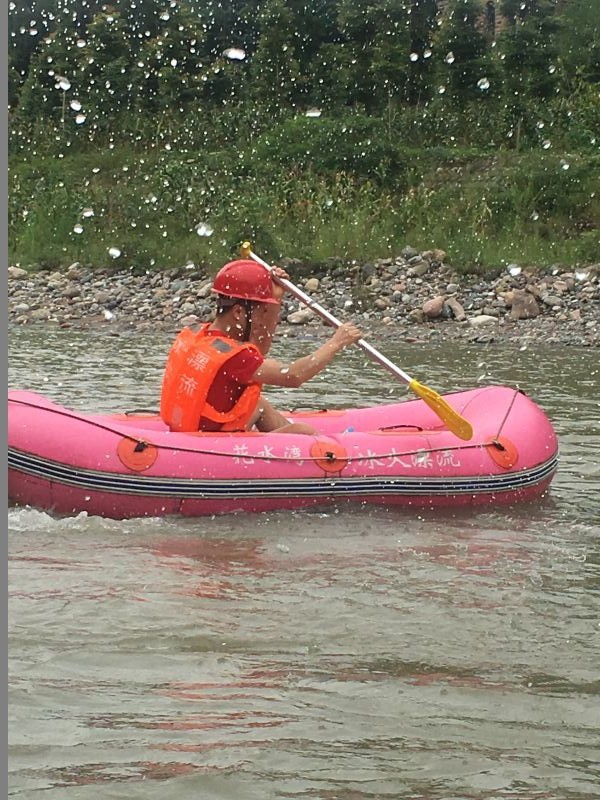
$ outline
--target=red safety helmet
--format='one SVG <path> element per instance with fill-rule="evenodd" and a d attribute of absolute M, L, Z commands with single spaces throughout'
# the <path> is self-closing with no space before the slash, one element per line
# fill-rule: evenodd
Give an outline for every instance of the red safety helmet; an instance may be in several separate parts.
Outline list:
<path fill-rule="evenodd" d="M 262 303 L 280 303 L 273 296 L 273 286 L 271 276 L 268 270 L 264 267 L 252 260 L 235 260 L 225 265 L 217 274 L 213 283 L 212 291 L 218 294 Z"/>

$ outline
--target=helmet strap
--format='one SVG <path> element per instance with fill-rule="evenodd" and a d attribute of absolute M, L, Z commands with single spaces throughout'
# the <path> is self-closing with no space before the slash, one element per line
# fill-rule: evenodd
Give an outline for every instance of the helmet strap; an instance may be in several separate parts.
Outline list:
<path fill-rule="evenodd" d="M 248 300 L 244 300 L 242 304 L 245 310 L 246 314 L 246 323 L 243 335 L 243 341 L 247 342 L 250 340 L 250 336 L 252 325 L 252 312 L 254 305 L 253 301 Z"/>

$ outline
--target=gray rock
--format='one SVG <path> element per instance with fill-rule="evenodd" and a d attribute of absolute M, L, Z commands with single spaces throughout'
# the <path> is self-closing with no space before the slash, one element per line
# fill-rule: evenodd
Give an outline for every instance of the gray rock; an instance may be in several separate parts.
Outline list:
<path fill-rule="evenodd" d="M 288 315 L 287 320 L 290 324 L 297 325 L 301 325 L 305 324 L 309 322 L 313 316 L 313 312 L 307 308 L 303 308 Z"/>
<path fill-rule="evenodd" d="M 547 306 L 554 308 L 555 307 L 561 307 L 563 303 L 562 298 L 557 295 L 548 294 L 544 294 L 541 299 L 543 303 Z"/>
<path fill-rule="evenodd" d="M 50 317 L 50 311 L 46 308 L 39 308 L 41 309 L 36 309 L 31 312 L 30 316 L 32 320 L 37 321 L 47 321 Z"/>
<path fill-rule="evenodd" d="M 211 278 L 210 280 L 204 281 L 199 287 L 196 291 L 196 296 L 199 298 L 204 299 L 212 295 L 211 293 L 213 282 Z"/>
<path fill-rule="evenodd" d="M 516 289 L 512 291 L 510 316 L 512 320 L 531 319 L 537 317 L 540 313 L 540 308 L 535 298 L 532 293 L 524 290 Z"/>
<path fill-rule="evenodd" d="M 450 311 L 452 316 L 458 321 L 463 321 L 466 319 L 466 315 L 465 311 L 463 307 L 458 301 L 455 297 L 448 297 L 445 304 Z"/>
<path fill-rule="evenodd" d="M 494 306 L 485 305 L 482 311 L 483 315 L 491 316 L 499 319 L 500 314 L 499 309 Z"/>
<path fill-rule="evenodd" d="M 428 272 L 431 266 L 431 263 L 423 259 L 419 258 L 416 262 L 412 263 L 407 273 L 409 277 L 421 277 Z"/>
<path fill-rule="evenodd" d="M 431 262 L 436 262 L 434 263 L 440 264 L 447 260 L 447 253 L 440 249 L 434 249 L 432 250 L 425 251 L 421 254 L 423 258 Z"/>
<path fill-rule="evenodd" d="M 422 308 L 424 316 L 428 319 L 437 319 L 441 314 L 444 306 L 445 298 L 442 294 L 424 302 Z"/>
<path fill-rule="evenodd" d="M 192 326 L 200 322 L 200 318 L 194 314 L 188 314 L 180 319 L 180 323 L 183 327 L 187 327 Z"/>
<path fill-rule="evenodd" d="M 476 327 L 480 327 L 492 324 L 497 324 L 499 320 L 495 317 L 490 315 L 482 314 L 469 318 L 468 321 L 469 325 Z"/>
<path fill-rule="evenodd" d="M 402 257 L 406 260 L 408 260 L 416 256 L 420 256 L 420 252 L 411 246 L 405 246 L 401 252 Z"/>
<path fill-rule="evenodd" d="M 412 309 L 407 316 L 407 318 L 410 322 L 421 323 L 425 322 L 425 316 L 422 309 Z"/>
<path fill-rule="evenodd" d="M 111 294 L 107 291 L 100 290 L 95 295 L 95 302 L 100 305 L 104 305 L 109 302 L 111 298 Z"/>

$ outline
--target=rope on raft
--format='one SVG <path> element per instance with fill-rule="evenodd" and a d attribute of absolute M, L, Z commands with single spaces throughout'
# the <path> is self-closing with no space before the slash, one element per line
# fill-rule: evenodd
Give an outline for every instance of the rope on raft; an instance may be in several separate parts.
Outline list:
<path fill-rule="evenodd" d="M 176 450 L 177 452 L 231 458 L 238 458 L 244 454 L 160 444 L 155 443 L 119 430 L 91 418 L 84 418 L 68 410 L 62 410 L 55 408 L 45 408 L 44 410 L 63 416 L 85 422 L 115 435 L 120 436 L 136 443 L 135 452 L 142 452 L 147 446 L 152 446 L 159 450 Z M 254 454 L 246 456 L 256 461 L 275 461 L 290 462 L 323 461 L 323 454 L 327 460 L 334 461 L 340 457 L 331 452 L 326 452 L 319 456 L 304 455 L 300 456 L 283 456 Z M 344 460 L 349 463 L 371 459 L 389 459 L 422 454 L 425 448 L 416 448 L 399 452 L 375 453 L 369 452 L 368 456 L 361 455 L 353 456 L 348 455 L 344 456 Z M 501 442 L 492 441 L 469 444 L 447 445 L 442 447 L 426 448 L 427 453 L 448 452 L 479 448 L 493 444 L 502 449 Z M 516 389 L 508 409 L 500 425 L 495 438 L 499 437 L 508 417 L 517 396 L 521 391 Z M 12 402 L 35 408 L 40 408 L 36 404 L 22 400 L 10 400 Z"/>

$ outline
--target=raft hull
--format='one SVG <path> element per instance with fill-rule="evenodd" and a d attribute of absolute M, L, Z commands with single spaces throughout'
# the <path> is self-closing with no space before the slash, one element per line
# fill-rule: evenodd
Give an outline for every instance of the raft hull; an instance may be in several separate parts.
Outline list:
<path fill-rule="evenodd" d="M 317 426 L 320 435 L 244 433 L 191 434 L 169 433 L 156 415 L 86 415 L 57 404 L 37 393 L 9 391 L 8 458 L 8 500 L 63 515 L 83 513 L 118 519 L 147 516 L 200 516 L 238 512 L 259 512 L 351 503 L 415 508 L 514 504 L 536 499 L 546 491 L 557 468 L 558 444 L 552 425 L 542 410 L 527 395 L 509 387 L 485 387 L 444 396 L 446 400 L 473 424 L 474 438 L 466 443 L 453 435 L 421 400 L 367 408 L 285 415 Z"/>

